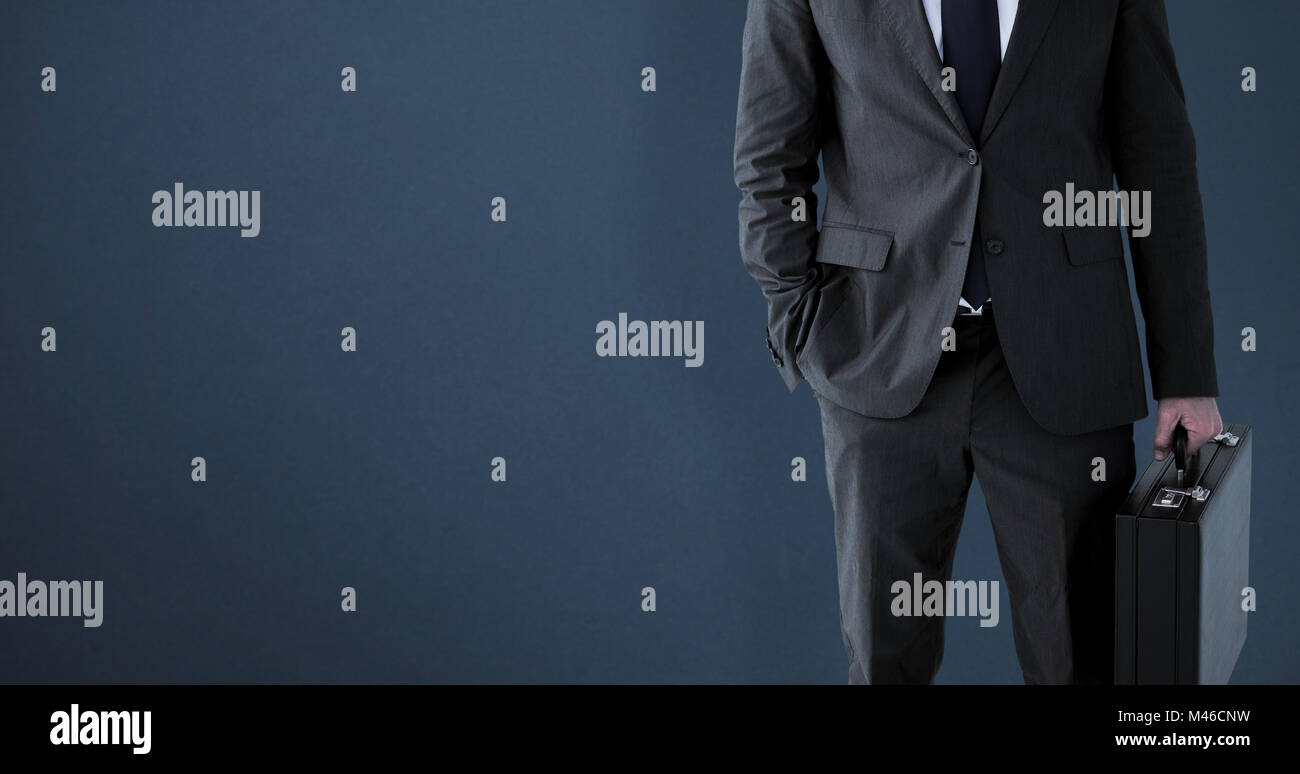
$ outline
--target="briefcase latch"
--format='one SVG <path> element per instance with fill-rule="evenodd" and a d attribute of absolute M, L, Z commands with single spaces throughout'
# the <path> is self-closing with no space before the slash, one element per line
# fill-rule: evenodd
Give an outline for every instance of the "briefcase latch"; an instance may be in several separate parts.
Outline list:
<path fill-rule="evenodd" d="M 1185 498 L 1189 497 L 1199 502 L 1205 501 L 1210 494 L 1210 490 L 1198 485 L 1190 489 L 1161 488 L 1152 504 L 1154 507 L 1177 508 L 1183 505 Z"/>
<path fill-rule="evenodd" d="M 1240 437 L 1234 434 L 1226 431 L 1215 436 L 1212 440 L 1226 445 L 1235 447 L 1239 443 Z"/>

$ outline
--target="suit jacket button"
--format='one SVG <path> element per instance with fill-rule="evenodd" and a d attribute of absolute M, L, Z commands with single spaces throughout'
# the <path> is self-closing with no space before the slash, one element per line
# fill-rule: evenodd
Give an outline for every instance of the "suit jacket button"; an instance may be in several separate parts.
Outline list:
<path fill-rule="evenodd" d="M 991 239 L 986 241 L 985 246 L 985 251 L 992 255 L 1000 255 L 1004 250 L 1004 244 L 1001 240 Z"/>
<path fill-rule="evenodd" d="M 966 158 L 969 164 L 973 166 L 978 164 L 979 158 L 978 154 L 973 148 L 968 150 L 966 154 Z"/>

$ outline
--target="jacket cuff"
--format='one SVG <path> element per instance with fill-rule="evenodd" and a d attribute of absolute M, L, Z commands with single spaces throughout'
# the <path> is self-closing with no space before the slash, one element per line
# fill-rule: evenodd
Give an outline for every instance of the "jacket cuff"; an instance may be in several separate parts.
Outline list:
<path fill-rule="evenodd" d="M 784 357 L 774 345 L 771 338 L 769 329 L 766 333 L 766 343 L 768 350 L 784 381 L 789 391 L 794 392 L 803 377 L 792 357 Z"/>

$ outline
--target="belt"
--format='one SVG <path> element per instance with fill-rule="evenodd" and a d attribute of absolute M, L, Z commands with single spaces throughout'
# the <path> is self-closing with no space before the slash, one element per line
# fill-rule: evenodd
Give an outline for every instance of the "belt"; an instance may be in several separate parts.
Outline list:
<path fill-rule="evenodd" d="M 953 322 L 961 322 L 964 324 L 977 324 L 982 321 L 988 320 L 992 320 L 993 312 L 991 302 L 987 302 L 982 306 L 982 311 L 978 314 L 973 313 L 965 307 L 958 305 L 955 317 Z"/>

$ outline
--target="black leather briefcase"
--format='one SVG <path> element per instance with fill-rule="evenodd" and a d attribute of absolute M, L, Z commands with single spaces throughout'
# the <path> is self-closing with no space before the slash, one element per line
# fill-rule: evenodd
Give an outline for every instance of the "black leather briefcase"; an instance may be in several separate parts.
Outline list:
<path fill-rule="evenodd" d="M 1243 589 L 1248 586 L 1249 526 L 1252 439 L 1250 426 L 1232 424 L 1189 459 L 1186 454 L 1186 430 L 1176 427 L 1174 454 L 1148 467 L 1124 502 L 1116 519 L 1116 623 L 1115 678 L 1117 684 L 1227 684 L 1246 637 L 1248 611 L 1243 609 Z"/>

